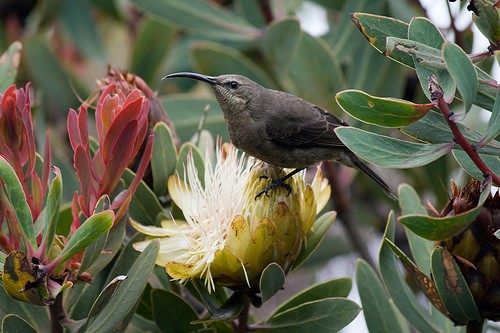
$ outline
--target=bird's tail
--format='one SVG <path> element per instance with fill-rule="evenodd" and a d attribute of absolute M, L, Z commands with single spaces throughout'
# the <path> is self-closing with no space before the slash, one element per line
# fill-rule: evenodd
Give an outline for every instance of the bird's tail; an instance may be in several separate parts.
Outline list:
<path fill-rule="evenodd" d="M 386 194 L 394 200 L 398 200 L 397 196 L 393 193 L 391 189 L 383 179 L 374 172 L 371 168 L 358 158 L 355 155 L 351 160 L 354 166 L 362 171 L 375 181 L 377 184 L 381 186 Z"/>

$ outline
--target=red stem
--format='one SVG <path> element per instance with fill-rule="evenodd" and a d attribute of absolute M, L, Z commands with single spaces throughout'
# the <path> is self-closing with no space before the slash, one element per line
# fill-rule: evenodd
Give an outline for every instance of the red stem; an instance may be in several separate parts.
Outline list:
<path fill-rule="evenodd" d="M 493 181 L 496 185 L 500 185 L 500 178 L 493 172 L 489 168 L 482 160 L 479 156 L 474 146 L 469 143 L 463 135 L 455 122 L 451 118 L 454 114 L 450 111 L 448 103 L 444 100 L 443 91 L 435 79 L 431 78 L 429 86 L 433 102 L 435 103 L 442 113 L 448 125 L 454 136 L 454 141 L 459 144 L 483 174 L 484 177 L 491 176 Z"/>

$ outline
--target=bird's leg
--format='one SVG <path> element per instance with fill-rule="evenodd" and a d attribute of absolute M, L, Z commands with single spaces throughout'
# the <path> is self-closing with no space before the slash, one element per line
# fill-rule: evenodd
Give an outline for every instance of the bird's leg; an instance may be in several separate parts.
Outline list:
<path fill-rule="evenodd" d="M 290 185 L 286 184 L 285 181 L 290 178 L 297 173 L 304 169 L 305 168 L 297 168 L 283 177 L 280 178 L 276 180 L 273 179 L 271 183 L 263 190 L 258 193 L 255 198 L 256 199 L 265 193 L 269 198 L 269 194 L 268 194 L 270 190 L 278 187 L 282 187 L 286 189 L 288 191 L 287 196 L 291 193 L 291 189 Z M 260 176 L 263 178 L 269 178 L 266 176 Z"/>

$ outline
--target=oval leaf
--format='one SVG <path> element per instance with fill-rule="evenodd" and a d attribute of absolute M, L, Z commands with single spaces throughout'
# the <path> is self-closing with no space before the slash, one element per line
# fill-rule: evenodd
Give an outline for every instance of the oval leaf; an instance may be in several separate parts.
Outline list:
<path fill-rule="evenodd" d="M 179 94 L 175 95 L 167 95 L 161 99 L 163 107 L 167 110 L 172 121 L 175 125 L 177 133 L 181 142 L 185 142 L 190 140 L 193 134 L 197 132 L 201 117 L 204 116 L 206 117 L 204 123 L 204 129 L 208 130 L 213 134 L 222 136 L 223 141 L 227 141 L 229 137 L 221 109 L 215 98 L 203 98 L 194 94 Z M 204 110 L 208 103 L 210 109 L 206 115 L 204 115 Z"/>
<path fill-rule="evenodd" d="M 381 53 L 386 49 L 386 38 L 390 36 L 401 38 L 407 38 L 408 30 L 408 23 L 389 17 L 363 13 L 351 13 L 351 19 L 360 31 L 370 43 L 374 47 Z M 397 51 L 392 53 L 389 57 L 393 60 L 409 67 L 414 68 L 414 63 L 412 57 L 406 53 L 399 51 Z"/>
<path fill-rule="evenodd" d="M 497 6 L 494 5 L 495 1 L 491 0 L 487 1 L 478 1 L 476 5 L 474 2 L 474 7 L 478 15 L 472 15 L 473 20 L 480 32 L 489 40 L 492 45 L 496 45 L 500 39 L 500 12 Z"/>
<path fill-rule="evenodd" d="M 477 206 L 469 211 L 452 216 L 440 217 L 432 217 L 424 215 L 420 215 L 416 214 L 412 215 L 405 215 L 398 218 L 398 221 L 418 235 L 426 239 L 435 241 L 440 240 L 445 240 L 455 236 L 461 232 L 472 223 L 480 211 L 491 190 L 491 177 L 483 184 L 483 189 L 480 197 Z"/>
<path fill-rule="evenodd" d="M 182 1 L 170 0 L 132 0 L 132 3 L 145 12 L 157 18 L 176 25 L 195 33 L 221 40 L 252 40 L 256 39 L 262 35 L 261 31 L 254 27 L 242 18 L 227 10 L 210 2 L 199 0 L 186 0 Z"/>
<path fill-rule="evenodd" d="M 384 284 L 389 287 L 387 289 L 398 309 L 413 326 L 418 330 L 422 332 L 439 332 L 440 328 L 439 323 L 433 316 L 429 316 L 429 311 L 423 307 L 415 295 L 414 291 L 409 287 L 405 279 L 400 272 L 399 267 L 395 259 L 394 252 L 385 240 L 380 247 L 379 256 L 379 268 Z M 396 222 L 395 213 L 391 211 L 388 218 L 384 238 L 390 241 L 394 242 Z"/>
<path fill-rule="evenodd" d="M 356 303 L 344 298 L 324 298 L 324 299 L 305 303 L 301 305 L 287 310 L 271 317 L 263 326 L 270 328 L 272 333 L 283 332 L 297 331 L 304 332 L 322 332 L 326 326 L 329 332 L 336 332 L 347 326 L 350 322 L 356 318 L 361 308 Z"/>
<path fill-rule="evenodd" d="M 325 298 L 340 297 L 347 297 L 352 287 L 352 280 L 349 278 L 341 278 L 332 280 L 312 286 L 304 290 L 287 301 L 283 304 L 274 312 L 273 316 L 277 314 L 285 311 L 292 308 L 299 306 L 308 302 L 320 300 Z"/>
<path fill-rule="evenodd" d="M 198 173 L 198 176 L 203 186 L 204 186 L 204 161 L 202 156 L 200 152 L 196 146 L 190 143 L 186 143 L 181 146 L 176 166 L 176 171 L 181 179 L 184 179 L 184 173 L 186 169 L 188 162 L 188 158 L 194 160 L 195 167 Z"/>
<path fill-rule="evenodd" d="M 408 125 L 420 119 L 430 110 L 435 106 L 431 103 L 427 104 L 416 104 L 408 101 L 390 98 L 384 98 L 372 96 L 362 91 L 356 90 L 348 90 L 338 93 L 336 96 L 337 103 L 342 107 L 342 109 L 354 117 L 364 122 L 389 127 L 400 127 Z"/>
<path fill-rule="evenodd" d="M 285 281 L 285 274 L 283 270 L 279 265 L 275 263 L 271 263 L 264 269 L 261 275 L 259 283 L 259 288 L 262 295 L 262 302 L 265 302 L 281 289 L 282 289 Z"/>
<path fill-rule="evenodd" d="M 260 84 L 269 88 L 277 88 L 274 82 L 265 71 L 250 58 L 243 53 L 233 48 L 213 42 L 204 41 L 193 43 L 190 49 L 190 53 L 195 64 L 196 70 L 201 73 L 211 74 L 232 73 L 236 73 L 243 75 Z"/>
<path fill-rule="evenodd" d="M 431 264 L 433 277 L 437 290 L 440 295 L 446 309 L 453 320 L 460 324 L 464 325 L 470 322 L 482 320 L 473 297 L 461 272 L 451 253 L 447 250 L 441 247 L 437 247 L 433 252 L 431 256 Z"/>
<path fill-rule="evenodd" d="M 264 50 L 278 79 L 286 91 L 299 96 L 312 103 L 331 111 L 338 110 L 338 106 L 330 97 L 330 95 L 346 88 L 345 78 L 338 61 L 324 40 L 316 38 L 302 31 L 298 20 L 289 18 L 270 24 L 264 39 Z"/>
<path fill-rule="evenodd" d="M 443 46 L 443 55 L 446 67 L 447 67 L 448 71 L 455 82 L 463 100 L 465 108 L 465 112 L 468 112 L 472 106 L 477 94 L 478 84 L 478 77 L 473 64 L 464 51 L 457 45 L 447 41 Z"/>
<path fill-rule="evenodd" d="M 454 136 L 441 113 L 430 111 L 422 118 L 417 122 L 402 128 L 402 132 L 409 136 L 421 141 L 434 144 L 451 142 Z M 457 123 L 458 128 L 468 141 L 473 142 L 477 142 L 482 140 L 483 134 L 477 131 L 467 127 L 459 123 Z M 500 142 L 492 139 L 489 144 L 478 149 L 479 153 L 498 156 L 500 153 Z"/>
<path fill-rule="evenodd" d="M 305 243 L 299 255 L 294 264 L 293 269 L 297 268 L 306 260 L 307 260 L 320 244 L 329 228 L 334 221 L 336 217 L 337 213 L 335 211 L 331 211 L 325 213 L 313 223 L 310 230 Z"/>
<path fill-rule="evenodd" d="M 480 180 L 484 178 L 484 174 L 463 150 L 458 150 L 454 149 L 452 152 L 456 160 L 465 171 L 470 175 L 475 178 Z M 500 156 L 487 155 L 483 154 L 479 154 L 480 159 L 484 162 L 493 173 L 500 176 Z"/>
<path fill-rule="evenodd" d="M 399 315 L 393 307 L 387 294 L 375 271 L 363 260 L 358 260 L 356 268 L 356 282 L 358 287 L 366 323 L 370 332 L 406 332 L 407 330 L 396 319 Z"/>
<path fill-rule="evenodd" d="M 405 232 L 411 249 L 412 255 L 419 269 L 426 274 L 430 274 L 430 255 L 434 247 L 434 243 L 417 235 L 406 227 Z M 422 204 L 419 196 L 414 188 L 407 184 L 401 184 L 398 189 L 399 202 L 401 209 L 403 215 L 414 214 L 428 215 L 426 209 Z"/>
<path fill-rule="evenodd" d="M 147 246 L 127 272 L 127 279 L 120 283 L 111 299 L 85 331 L 86 333 L 93 332 L 110 332 L 120 326 L 126 326 L 131 317 L 129 314 L 134 308 L 140 298 L 145 287 L 148 281 L 155 264 L 155 261 L 159 251 L 159 242 L 155 239 Z"/>
<path fill-rule="evenodd" d="M 36 242 L 34 233 L 33 222 L 29 206 L 21 184 L 13 168 L 4 157 L 0 155 L 0 192 L 5 191 L 6 194 L 13 210 L 20 228 L 23 234 L 32 247 L 36 249 Z M 2 202 L 4 199 L 1 192 Z M 3 203 L 7 205 L 7 202 Z"/>
<path fill-rule="evenodd" d="M 380 166 L 384 167 L 401 169 L 422 166 L 436 160 L 450 151 L 451 151 L 452 144 L 426 144 L 414 143 L 380 135 L 352 127 L 340 127 L 335 129 L 335 131 L 341 141 L 351 150 L 363 159 Z"/>
<path fill-rule="evenodd" d="M 46 216 L 45 225 L 43 233 L 43 239 L 42 243 L 46 246 L 44 255 L 48 257 L 55 233 L 58 220 L 62 197 L 62 188 L 63 188 L 61 172 L 57 167 L 54 167 L 55 176 L 51 184 L 47 198 L 46 207 Z"/>
<path fill-rule="evenodd" d="M 163 213 L 163 209 L 156 195 L 146 184 L 143 180 L 141 180 L 131 200 L 128 213 L 134 220 L 141 221 L 142 224 L 147 225 L 155 225 L 158 214 Z M 122 177 L 126 185 L 129 186 L 132 182 L 135 176 L 135 175 L 130 169 L 126 169 Z"/>
<path fill-rule="evenodd" d="M 483 138 L 482 137 L 477 146 L 483 146 L 487 144 L 495 138 L 500 135 L 500 88 L 498 91 L 495 100 L 490 118 L 488 122 L 487 128 Z M 500 54 L 500 51 L 497 52 Z"/>
<path fill-rule="evenodd" d="M 35 333 L 37 332 L 32 326 L 19 316 L 11 314 L 8 314 L 3 318 L 2 323 L 2 332 L 5 333 Z"/>
<path fill-rule="evenodd" d="M 200 324 L 192 324 L 192 322 L 199 319 L 197 314 L 190 304 L 185 301 L 182 297 L 170 291 L 155 289 L 151 292 L 152 308 L 154 320 L 161 332 L 166 333 L 189 332 L 200 330 L 204 327 Z"/>
<path fill-rule="evenodd" d="M 151 167 L 153 178 L 153 185 L 155 196 L 161 196 L 166 194 L 167 190 L 167 186 L 168 178 L 174 173 L 177 157 L 177 151 L 171 132 L 165 123 L 160 122 L 155 125 L 154 130 L 155 139 L 153 143 L 153 150 L 151 160 Z"/>
<path fill-rule="evenodd" d="M 76 231 L 71 237 L 63 250 L 58 255 L 54 261 L 58 261 L 63 263 L 79 252 L 83 250 L 103 234 L 110 229 L 113 224 L 114 218 L 114 214 L 112 210 L 109 210 L 93 215 L 86 220 Z"/>
<path fill-rule="evenodd" d="M 8 87 L 14 83 L 17 75 L 17 70 L 19 66 L 21 60 L 22 44 L 18 41 L 14 41 L 9 47 L 2 55 L 0 58 L 0 93 L 3 93 Z"/>

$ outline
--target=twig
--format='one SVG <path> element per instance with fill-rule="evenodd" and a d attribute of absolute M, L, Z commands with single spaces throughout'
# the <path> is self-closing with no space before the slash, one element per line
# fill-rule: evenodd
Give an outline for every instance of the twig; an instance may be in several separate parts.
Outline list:
<path fill-rule="evenodd" d="M 331 186 L 332 190 L 332 195 L 331 199 L 334 204 L 338 219 L 342 224 L 346 231 L 348 237 L 351 243 L 362 259 L 369 263 L 371 267 L 376 268 L 376 265 L 366 245 L 367 243 L 363 238 L 357 227 L 356 223 L 353 221 L 351 217 L 349 201 L 346 195 L 346 190 L 339 185 L 342 183 L 338 179 L 338 173 L 335 169 L 335 165 L 331 162 L 324 162 L 323 164 L 325 172 L 325 175 L 333 186 Z"/>
<path fill-rule="evenodd" d="M 244 294 L 244 307 L 238 318 L 238 323 L 237 332 L 239 333 L 243 333 L 248 332 L 248 324 L 250 305 L 250 300 L 248 296 Z"/>
<path fill-rule="evenodd" d="M 463 149 L 482 173 L 484 177 L 491 176 L 493 181 L 496 185 L 500 185 L 500 178 L 493 172 L 492 172 L 479 156 L 475 147 L 469 143 L 463 135 L 455 122 L 452 118 L 454 114 L 450 111 L 448 103 L 445 102 L 443 91 L 437 80 L 436 76 L 432 75 L 429 79 L 429 90 L 431 94 L 431 99 L 436 106 L 440 109 L 449 127 L 453 134 L 455 142 L 463 148 Z"/>
<path fill-rule="evenodd" d="M 60 320 L 64 319 L 65 318 L 65 314 L 63 308 L 62 294 L 60 292 L 56 297 L 55 301 L 53 304 L 49 306 L 51 323 L 51 332 L 54 333 L 61 333 L 63 332 L 63 328 L 61 324 L 60 325 Z"/>

